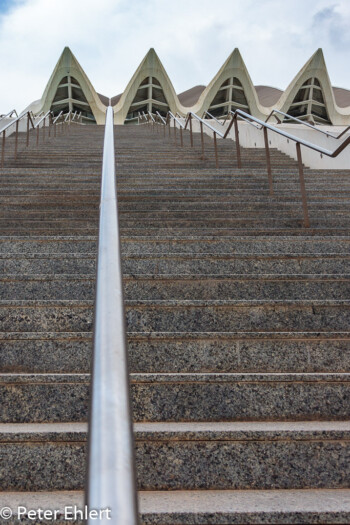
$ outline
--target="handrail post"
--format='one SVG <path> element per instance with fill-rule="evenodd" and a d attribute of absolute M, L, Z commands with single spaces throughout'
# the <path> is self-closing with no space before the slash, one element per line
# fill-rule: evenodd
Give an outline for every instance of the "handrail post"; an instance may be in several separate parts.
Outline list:
<path fill-rule="evenodd" d="M 176 128 L 176 121 L 174 117 L 174 138 L 175 144 L 177 143 Z"/>
<path fill-rule="evenodd" d="M 213 131 L 214 148 L 215 154 L 215 158 L 216 168 L 219 168 L 218 156 L 217 145 L 217 139 L 215 131 L 214 133 Z"/>
<path fill-rule="evenodd" d="M 19 120 L 16 120 L 15 135 L 15 146 L 14 157 L 15 161 L 17 159 L 18 141 L 18 136 Z"/>
<path fill-rule="evenodd" d="M 239 141 L 239 131 L 238 126 L 237 117 L 238 116 L 234 115 L 233 120 L 234 120 L 235 136 L 236 148 L 237 160 L 237 164 L 239 169 L 242 167 L 241 162 L 240 144 Z"/>
<path fill-rule="evenodd" d="M 191 147 L 193 147 L 193 138 L 192 121 L 192 116 L 190 113 L 189 117 L 190 129 L 190 139 Z"/>
<path fill-rule="evenodd" d="M 39 144 L 39 137 L 40 123 L 37 127 L 37 132 L 36 143 L 37 148 Z"/>
<path fill-rule="evenodd" d="M 272 176 L 271 163 L 269 147 L 268 139 L 268 135 L 267 128 L 265 127 L 263 128 L 265 147 L 266 156 L 267 168 L 269 185 L 270 195 L 272 196 L 274 192 L 273 189 L 273 183 Z"/>
<path fill-rule="evenodd" d="M 29 112 L 27 114 L 27 122 L 26 139 L 26 147 L 30 146 L 29 145 L 29 125 L 30 121 Z"/>
<path fill-rule="evenodd" d="M 180 144 L 182 148 L 183 146 L 183 135 L 182 126 L 180 126 Z"/>
<path fill-rule="evenodd" d="M 201 157 L 203 161 L 204 159 L 204 143 L 203 126 L 202 121 L 200 121 L 200 125 L 201 139 L 201 145 L 202 155 Z"/>
<path fill-rule="evenodd" d="M 46 117 L 44 117 L 43 122 L 43 144 L 45 141 L 45 131 L 46 121 Z"/>
<path fill-rule="evenodd" d="M 299 142 L 297 142 L 296 145 L 297 158 L 298 162 L 299 174 L 300 185 L 302 201 L 304 220 L 304 226 L 307 228 L 311 227 L 310 226 L 310 222 L 309 218 L 307 201 L 305 184 L 303 168 L 301 150 L 301 146 Z"/>
<path fill-rule="evenodd" d="M 94 346 L 92 372 L 92 381 L 89 424 L 88 479 L 86 498 L 88 509 L 110 509 L 110 519 L 107 515 L 98 520 L 100 524 L 138 525 L 137 495 L 134 465 L 134 445 L 129 392 L 128 353 L 127 354 L 120 239 L 118 218 L 113 129 L 113 110 L 110 105 L 107 109 L 104 144 L 101 189 L 98 253 L 94 332 Z M 93 525 L 97 522 L 91 516 L 86 525 Z"/>
<path fill-rule="evenodd" d="M 4 166 L 5 150 L 6 135 L 6 131 L 5 129 L 2 133 L 2 146 L 1 163 L 1 168 L 5 167 Z"/>

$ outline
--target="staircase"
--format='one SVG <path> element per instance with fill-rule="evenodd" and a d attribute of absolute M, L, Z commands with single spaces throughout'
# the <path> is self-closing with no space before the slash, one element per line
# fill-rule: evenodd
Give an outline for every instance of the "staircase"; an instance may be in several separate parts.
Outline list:
<path fill-rule="evenodd" d="M 233 141 L 218 141 L 220 168 L 216 170 L 212 141 L 205 136 L 205 159 L 201 159 L 199 135 L 192 150 L 187 133 L 183 150 L 159 127 L 117 126 L 115 131 L 118 189 L 123 255 L 126 308 L 140 509 L 143 524 L 173 525 L 186 524 L 350 523 L 350 448 L 349 301 L 350 275 L 349 229 L 350 171 L 330 172 L 305 170 L 311 225 L 309 230 L 302 229 L 302 212 L 296 163 L 276 150 L 271 150 L 275 196 L 269 197 L 264 150 L 242 149 L 243 169 L 237 170 Z M 55 523 L 82 523 L 64 519 L 64 506 L 83 505 L 88 399 L 103 132 L 103 126 L 70 126 L 70 132 L 20 153 L 16 161 L 7 152 L 5 167 L 0 174 L 0 235 L 1 294 L 0 313 L 0 507 L 13 508 L 14 518 L 0 523 L 16 523 L 17 506 L 59 510 Z M 23 516 L 22 523 L 34 523 Z"/>

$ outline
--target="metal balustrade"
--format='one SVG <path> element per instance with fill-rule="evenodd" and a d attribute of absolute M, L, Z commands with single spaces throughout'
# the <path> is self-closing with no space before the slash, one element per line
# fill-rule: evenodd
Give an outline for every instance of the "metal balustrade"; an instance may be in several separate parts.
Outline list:
<path fill-rule="evenodd" d="M 270 114 L 265 122 L 237 108 L 235 111 L 229 111 L 227 118 L 231 117 L 228 125 L 225 130 L 220 130 L 211 125 L 208 121 L 189 111 L 183 124 L 173 113 L 169 111 L 166 120 L 158 114 L 156 121 L 151 124 L 163 124 L 165 134 L 165 126 L 169 127 L 169 136 L 172 126 L 174 130 L 175 143 L 177 141 L 176 136 L 177 125 L 180 132 L 180 146 L 183 147 L 183 131 L 188 129 L 190 133 L 190 144 L 193 148 L 193 131 L 192 120 L 199 122 L 201 141 L 201 148 L 202 158 L 204 159 L 205 146 L 204 141 L 204 127 L 213 134 L 213 138 L 215 159 L 215 164 L 218 169 L 219 163 L 217 143 L 217 138 L 226 139 L 230 132 L 232 127 L 234 127 L 234 140 L 236 148 L 237 168 L 242 168 L 241 152 L 239 138 L 239 130 L 238 121 L 242 120 L 253 126 L 258 130 L 262 130 L 264 136 L 264 140 L 266 159 L 268 179 L 270 195 L 274 195 L 271 161 L 268 134 L 269 131 L 277 134 L 295 143 L 296 149 L 301 197 L 303 212 L 303 221 L 304 227 L 309 228 L 310 224 L 304 175 L 301 146 L 315 151 L 323 155 L 333 158 L 337 157 L 350 143 L 350 136 L 345 139 L 337 148 L 332 151 L 287 132 L 281 128 L 268 123 L 269 118 L 274 115 L 280 124 L 282 122 L 275 113 L 280 114 L 289 118 L 290 116 L 278 110 L 273 110 Z M 346 133 L 350 127 L 346 128 L 337 136 L 316 128 L 310 124 L 300 121 L 304 125 L 328 135 L 333 138 L 338 139 Z M 207 111 L 205 115 L 212 117 Z M 293 120 L 300 120 L 293 117 Z M 214 121 L 219 121 L 215 117 Z"/>
<path fill-rule="evenodd" d="M 95 307 L 94 342 L 90 415 L 89 423 L 88 482 L 86 494 L 87 505 L 91 509 L 111 509 L 111 520 L 106 516 L 98 522 L 105 524 L 137 525 L 138 519 L 137 498 L 135 476 L 133 431 L 130 405 L 128 361 L 126 339 L 120 241 L 116 187 L 113 124 L 113 110 L 111 106 L 107 110 L 104 142 L 101 190 L 97 275 Z M 88 525 L 94 524 L 96 520 L 90 519 Z"/>

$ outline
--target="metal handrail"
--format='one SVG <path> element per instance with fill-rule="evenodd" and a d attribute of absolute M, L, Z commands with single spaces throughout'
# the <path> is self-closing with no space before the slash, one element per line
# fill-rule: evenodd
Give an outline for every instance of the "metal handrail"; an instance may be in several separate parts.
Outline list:
<path fill-rule="evenodd" d="M 147 115 L 151 118 L 152 122 L 156 122 L 155 121 L 153 114 L 149 111 L 147 111 Z"/>
<path fill-rule="evenodd" d="M 89 509 L 111 509 L 112 522 L 108 518 L 99 520 L 102 524 L 116 523 L 126 525 L 137 525 L 138 519 L 137 497 L 135 478 L 133 436 L 129 392 L 128 358 L 126 340 L 120 240 L 117 205 L 113 127 L 113 108 L 109 105 L 106 114 L 101 190 L 96 298 L 95 303 L 94 343 L 89 434 L 87 504 Z M 97 521 L 88 519 L 88 524 L 92 525 Z"/>
<path fill-rule="evenodd" d="M 304 176 L 302 160 L 301 145 L 328 157 L 335 158 L 350 144 L 350 136 L 343 141 L 336 149 L 332 151 L 302 139 L 296 136 L 259 119 L 237 108 L 235 111 L 230 110 L 227 118 L 232 117 L 230 123 L 224 133 L 216 129 L 193 112 L 189 112 L 183 129 L 190 129 L 190 135 L 191 147 L 193 147 L 193 140 L 192 119 L 198 120 L 200 126 L 202 153 L 202 157 L 204 160 L 204 137 L 203 128 L 207 127 L 213 134 L 216 167 L 218 167 L 217 136 L 226 139 L 233 125 L 235 132 L 235 139 L 238 169 L 242 167 L 239 139 L 238 119 L 242 119 L 259 130 L 263 129 L 270 195 L 274 194 L 268 136 L 268 130 L 278 134 L 284 137 L 288 140 L 295 142 L 297 159 L 298 163 L 299 177 L 305 228 L 310 226 Z M 169 112 L 166 122 L 169 126 L 169 134 L 171 129 L 169 116 L 173 118 L 174 124 L 175 140 L 176 142 L 176 127 L 175 118 L 173 114 Z M 267 119 L 274 113 L 274 109 Z M 183 144 L 181 133 L 181 147 Z M 347 130 L 344 130 L 338 138 Z M 182 131 L 182 127 L 180 127 L 180 132 Z M 277 116 L 274 117 L 279 120 Z"/>
<path fill-rule="evenodd" d="M 57 116 L 53 119 L 53 124 L 55 124 L 61 116 L 63 114 L 63 110 L 61 110 Z"/>
<path fill-rule="evenodd" d="M 64 122 L 67 122 L 68 120 L 69 118 L 69 121 L 72 114 L 72 110 L 69 110 L 68 113 L 65 114 Z"/>
<path fill-rule="evenodd" d="M 350 142 L 350 136 L 346 139 L 333 151 L 327 149 L 312 143 L 301 138 L 291 134 L 283 130 L 265 122 L 249 114 L 237 109 L 235 112 L 230 112 L 235 120 L 238 116 L 242 116 L 260 125 L 263 129 L 268 129 L 284 137 L 308 148 L 318 152 L 322 154 L 333 158 L 338 156 L 343 150 Z M 224 139 L 227 136 L 232 126 L 232 120 L 225 133 Z"/>
<path fill-rule="evenodd" d="M 319 133 L 324 134 L 328 137 L 329 137 L 333 138 L 337 140 L 343 136 L 350 128 L 350 126 L 347 126 L 339 135 L 335 135 L 327 131 L 317 128 L 313 125 L 296 117 L 292 116 L 277 109 L 275 109 L 270 113 L 269 117 L 264 121 L 267 122 L 271 116 L 275 116 L 275 118 L 277 118 L 275 114 L 276 113 L 288 118 L 288 120 L 294 121 L 306 127 L 308 127 Z M 283 123 L 278 119 L 280 124 L 281 123 Z"/>
<path fill-rule="evenodd" d="M 52 117 L 52 113 L 50 109 L 49 111 L 47 111 L 44 115 L 39 121 L 34 124 L 34 128 L 36 128 L 40 126 L 41 122 L 45 121 L 47 117 L 51 115 Z"/>
<path fill-rule="evenodd" d="M 171 117 L 173 120 L 179 124 L 180 128 L 185 129 L 185 124 L 180 121 L 171 111 L 168 111 L 167 116 Z"/>
<path fill-rule="evenodd" d="M 205 117 L 205 115 L 207 115 L 212 119 L 214 120 L 222 126 L 224 126 L 225 123 L 227 119 L 227 115 L 225 121 L 223 121 L 223 122 L 218 119 L 213 115 L 207 111 L 206 110 L 203 114 L 202 118 L 204 119 Z"/>
<path fill-rule="evenodd" d="M 185 124 L 184 129 L 187 129 L 188 124 L 192 118 L 195 118 L 198 122 L 199 120 L 200 124 L 205 126 L 213 132 L 220 136 L 221 138 L 225 138 L 225 133 L 223 133 L 212 126 L 207 122 L 196 114 L 192 112 L 189 112 L 187 116 Z"/>
<path fill-rule="evenodd" d="M 32 127 L 34 128 L 34 123 L 31 116 L 30 112 L 28 112 L 26 113 L 21 115 L 14 120 L 9 123 L 3 128 L 2 128 L 0 132 L 2 133 L 4 132 L 13 125 L 20 121 L 21 120 L 25 117 L 29 117 L 29 118 L 32 123 Z"/>
<path fill-rule="evenodd" d="M 156 114 L 159 118 L 163 124 L 166 124 L 166 119 L 164 119 L 164 117 L 160 114 L 158 110 L 157 109 Z"/>
<path fill-rule="evenodd" d="M 18 114 L 16 110 L 14 109 L 9 112 L 9 113 L 5 115 L 1 115 L 0 117 L 0 121 L 4 119 L 9 118 L 15 113 L 18 118 Z"/>
<path fill-rule="evenodd" d="M 15 125 L 14 158 L 15 160 L 17 158 L 18 146 L 19 124 L 21 120 L 25 118 L 27 119 L 26 132 L 26 147 L 29 147 L 30 127 L 34 130 L 36 130 L 36 145 L 39 146 L 40 130 L 42 128 L 43 141 L 45 141 L 46 118 L 49 118 L 48 125 L 48 136 L 51 137 L 51 127 L 53 126 L 54 130 L 53 131 L 55 137 L 57 133 L 56 124 L 58 119 L 62 115 L 62 111 L 54 120 L 52 111 L 50 109 L 38 122 L 34 122 L 36 118 L 31 111 L 20 114 L 17 118 L 8 123 L 5 127 L 0 130 L 0 134 L 2 135 L 2 139 L 1 156 L 0 167 L 4 168 L 6 138 L 6 132 L 11 126 Z M 64 129 L 62 125 L 62 133 Z"/>

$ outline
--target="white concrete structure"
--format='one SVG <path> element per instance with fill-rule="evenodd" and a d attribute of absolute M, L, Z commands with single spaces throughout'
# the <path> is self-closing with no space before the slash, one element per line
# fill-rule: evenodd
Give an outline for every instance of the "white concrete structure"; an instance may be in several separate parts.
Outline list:
<path fill-rule="evenodd" d="M 66 46 L 51 76 L 41 99 L 32 103 L 28 108 L 36 114 L 51 108 L 56 114 L 61 110 L 75 110 L 82 112 L 83 122 L 104 123 L 106 106 L 111 102 L 114 109 L 116 124 L 137 122 L 138 111 L 157 111 L 165 115 L 169 109 L 174 113 L 185 115 L 190 110 L 201 116 L 207 110 L 218 118 L 226 115 L 229 110 L 239 108 L 263 120 L 268 116 L 272 109 L 278 109 L 297 117 L 317 123 L 335 125 L 350 125 L 350 90 L 332 87 L 321 48 L 317 50 L 291 82 L 285 92 L 266 86 L 254 86 L 238 49 L 233 51 L 208 86 L 197 86 L 181 94 L 177 95 L 171 82 L 161 62 L 154 49 L 150 49 L 132 77 L 123 93 L 110 99 L 97 93 L 70 49 Z"/>

